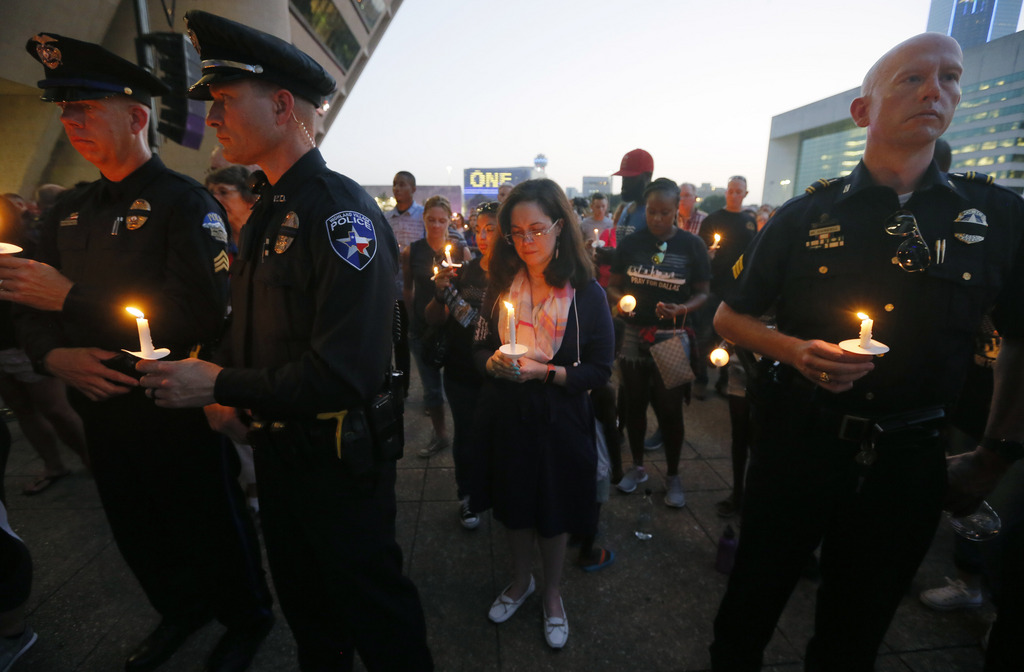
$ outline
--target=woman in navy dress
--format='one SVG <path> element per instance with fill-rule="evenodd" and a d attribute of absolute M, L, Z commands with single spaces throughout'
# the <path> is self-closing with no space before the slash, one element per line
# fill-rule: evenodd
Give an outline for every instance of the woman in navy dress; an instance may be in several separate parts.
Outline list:
<path fill-rule="evenodd" d="M 568 636 L 568 624 L 559 587 L 569 533 L 592 534 L 596 531 L 595 483 L 596 465 L 595 422 L 588 390 L 605 385 L 611 374 L 614 335 L 606 295 L 594 278 L 594 268 L 572 209 L 562 190 L 552 180 L 530 180 L 515 187 L 499 211 L 501 234 L 490 267 L 490 284 L 482 306 L 474 347 L 477 367 L 487 375 L 478 410 L 486 469 L 483 504 L 492 504 L 495 518 L 507 528 L 513 569 L 512 581 L 493 602 L 488 617 L 498 624 L 508 619 L 537 587 L 531 569 L 535 545 L 539 545 L 543 566 L 542 602 L 546 643 L 561 649 Z M 511 341 L 508 302 L 514 310 L 516 343 L 526 347 L 526 354 L 515 360 L 503 354 L 498 347 Z"/>

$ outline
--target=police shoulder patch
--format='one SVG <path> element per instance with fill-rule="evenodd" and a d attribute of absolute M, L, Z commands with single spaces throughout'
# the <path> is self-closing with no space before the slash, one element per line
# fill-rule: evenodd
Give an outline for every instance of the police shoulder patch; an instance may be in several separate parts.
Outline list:
<path fill-rule="evenodd" d="M 342 211 L 329 216 L 325 222 L 327 234 L 331 247 L 340 258 L 358 270 L 365 268 L 375 256 L 377 244 L 374 227 L 371 219 L 362 213 L 355 211 Z"/>
<path fill-rule="evenodd" d="M 214 212 L 208 212 L 204 217 L 202 227 L 207 230 L 213 239 L 221 243 L 227 243 L 228 237 L 227 230 L 224 221 L 218 213 Z"/>

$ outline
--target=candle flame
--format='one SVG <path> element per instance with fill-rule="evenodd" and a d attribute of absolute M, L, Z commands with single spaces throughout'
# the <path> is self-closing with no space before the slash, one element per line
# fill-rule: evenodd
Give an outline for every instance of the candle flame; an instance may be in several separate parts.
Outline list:
<path fill-rule="evenodd" d="M 513 304 L 507 301 L 503 301 L 504 304 L 506 308 L 509 312 L 513 312 L 514 308 Z"/>
<path fill-rule="evenodd" d="M 452 248 L 452 246 L 450 243 L 445 246 L 445 252 L 449 254 Z"/>
<path fill-rule="evenodd" d="M 862 320 L 866 320 L 869 319 L 869 316 L 861 312 L 858 312 L 856 316 Z"/>
<path fill-rule="evenodd" d="M 126 311 L 133 315 L 135 317 L 139 319 L 144 318 L 144 313 L 133 307 L 126 307 Z"/>
<path fill-rule="evenodd" d="M 714 236 L 714 242 L 716 243 L 720 242 L 721 238 L 721 235 L 717 233 L 715 233 Z"/>

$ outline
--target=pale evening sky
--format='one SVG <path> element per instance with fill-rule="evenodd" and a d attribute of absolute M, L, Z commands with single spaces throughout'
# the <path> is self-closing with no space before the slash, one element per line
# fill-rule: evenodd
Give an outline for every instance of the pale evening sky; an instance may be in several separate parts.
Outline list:
<path fill-rule="evenodd" d="M 656 177 L 724 186 L 729 175 L 744 174 L 749 180 L 748 204 L 760 202 L 772 116 L 858 86 L 868 67 L 891 46 L 926 29 L 930 0 L 707 0 L 647 0 L 643 2 L 610 2 L 606 0 L 404 0 L 328 134 L 322 148 L 331 167 L 364 184 L 390 184 L 396 170 L 411 170 L 420 184 L 446 185 L 462 183 L 463 168 L 528 166 L 539 152 L 548 157 L 547 175 L 564 187 L 581 188 L 582 175 L 611 175 L 625 152 L 640 146 L 654 155 Z M 417 192 L 419 202 L 431 194 Z"/>

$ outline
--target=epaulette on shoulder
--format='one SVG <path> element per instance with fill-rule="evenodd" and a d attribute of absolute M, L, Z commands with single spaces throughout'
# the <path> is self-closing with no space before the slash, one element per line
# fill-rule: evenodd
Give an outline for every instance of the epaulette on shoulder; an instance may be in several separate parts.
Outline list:
<path fill-rule="evenodd" d="M 968 171 L 961 173 L 949 173 L 949 176 L 969 181 L 981 183 L 989 185 L 994 183 L 994 179 L 991 175 L 974 171 Z"/>
<path fill-rule="evenodd" d="M 804 190 L 806 194 L 812 194 L 820 190 L 824 190 L 842 181 L 844 178 L 839 177 L 828 179 L 822 178 L 818 180 Z"/>

